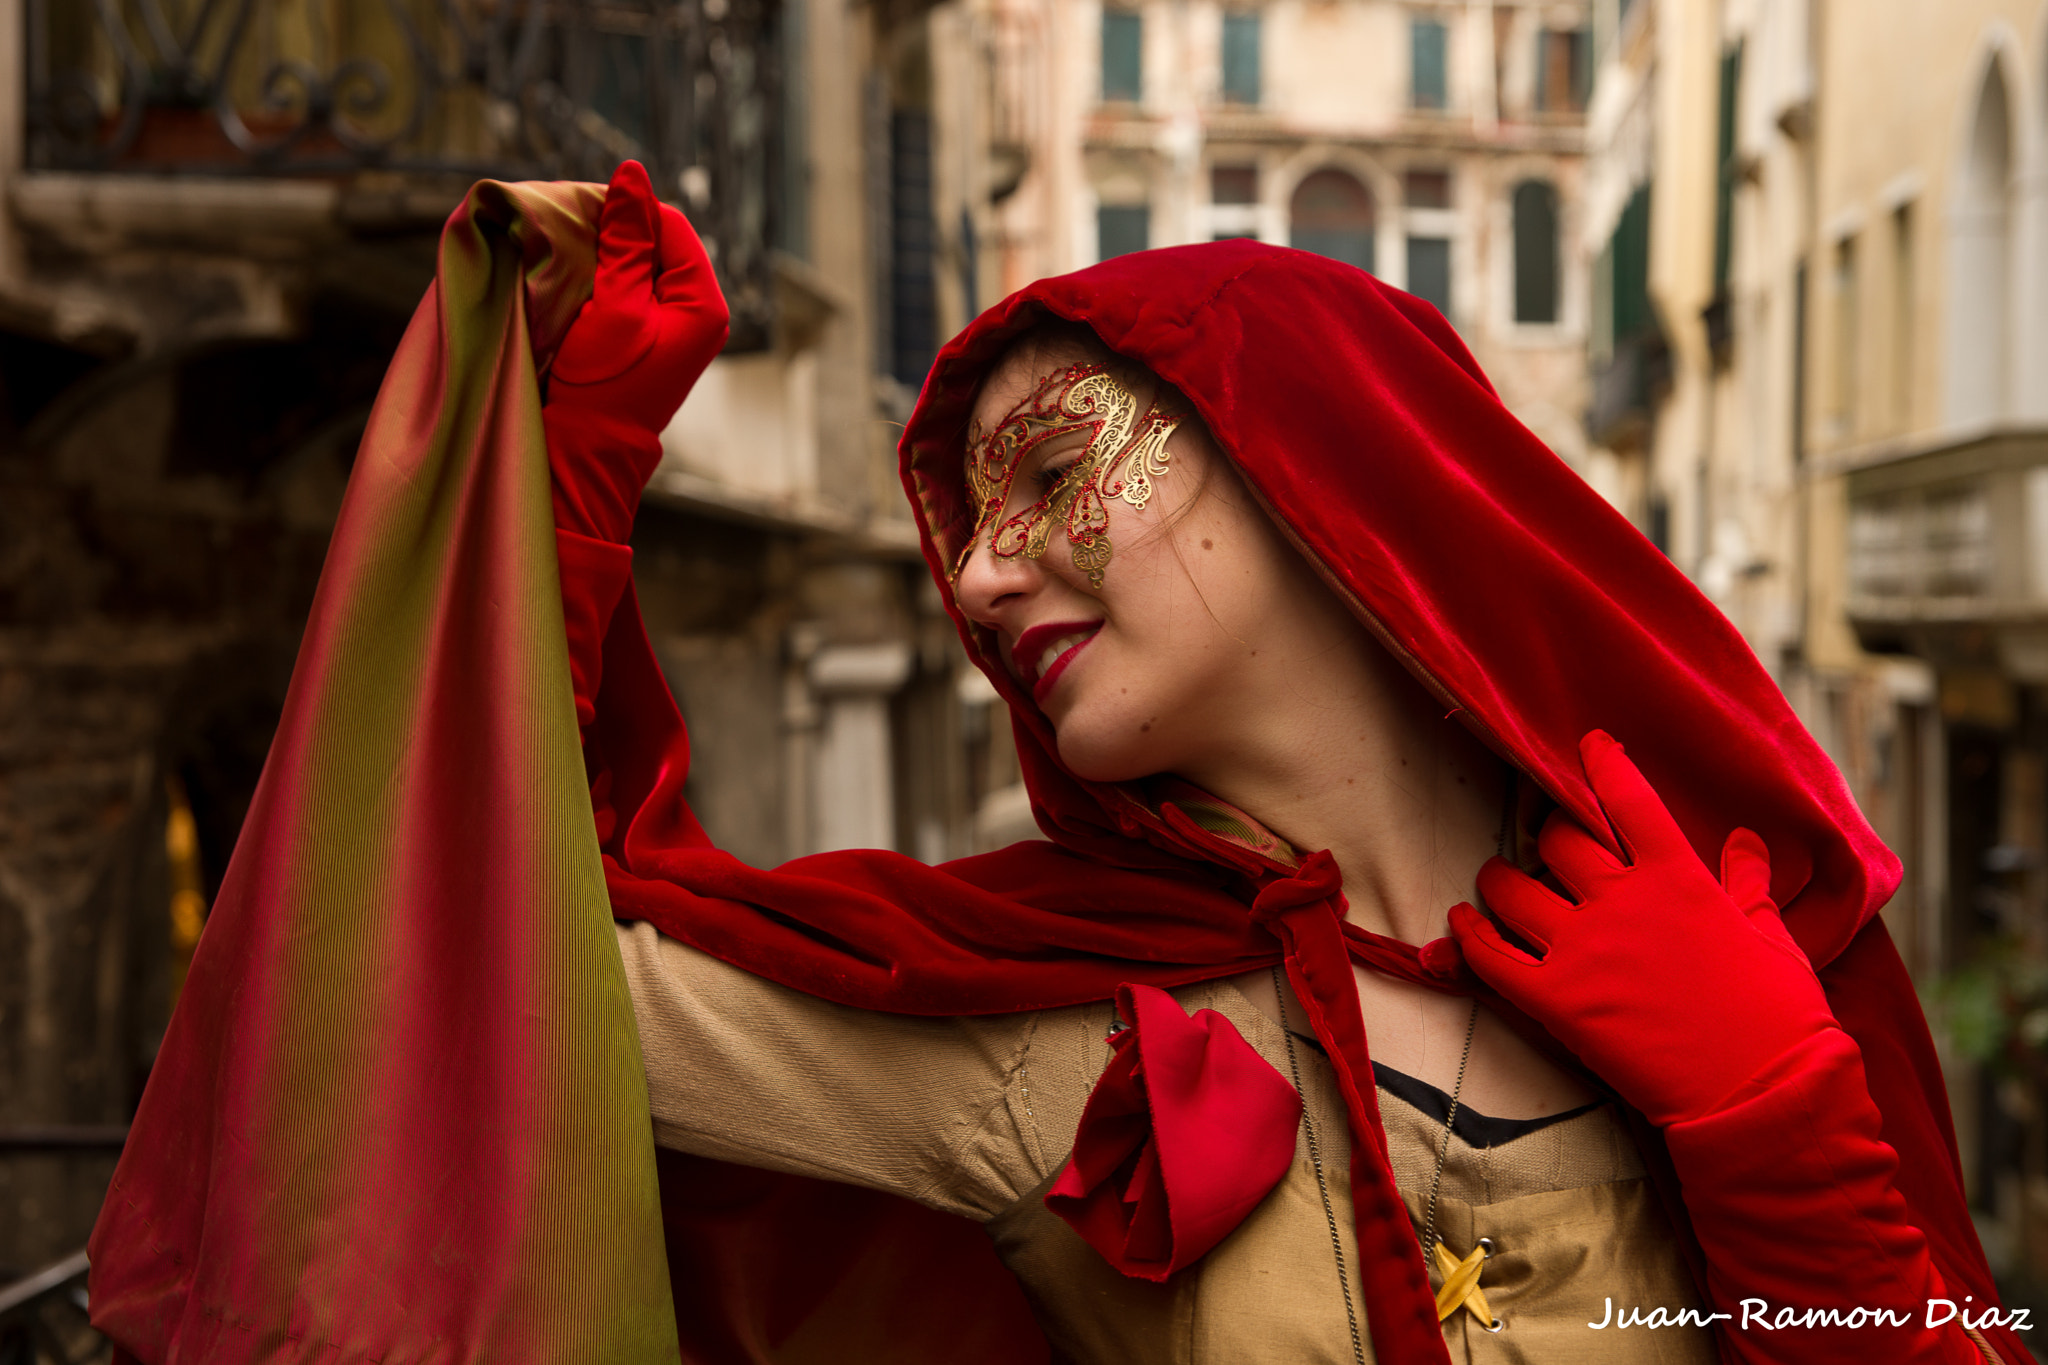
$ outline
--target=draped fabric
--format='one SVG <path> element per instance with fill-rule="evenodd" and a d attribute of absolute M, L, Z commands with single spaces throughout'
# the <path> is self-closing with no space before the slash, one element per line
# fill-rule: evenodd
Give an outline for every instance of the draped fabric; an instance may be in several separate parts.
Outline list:
<path fill-rule="evenodd" d="M 1506 411 L 1456 334 L 1430 306 L 1337 261 L 1242 240 L 1134 254 L 1026 288 L 983 315 L 939 355 L 900 447 L 935 573 L 963 548 L 975 516 L 960 466 L 969 409 L 981 379 L 1013 338 L 1040 319 L 1084 321 L 1113 350 L 1140 361 L 1183 392 L 1267 509 L 1372 632 L 1479 735 L 1590 828 L 1605 828 L 1578 761 L 1578 738 L 1598 727 L 1620 739 L 1708 862 L 1733 826 L 1757 828 L 1770 844 L 1774 895 L 1793 934 L 1816 961 L 1830 961 L 1894 890 L 1900 869 L 1861 816 L 1834 765 L 1810 738 L 1736 630 L 1673 565 Z M 1034 792 L 1055 833 L 1097 850 L 1127 842 L 1168 843 L 1137 791 L 1081 782 L 1057 770 L 1049 725 L 996 661 L 990 638 L 961 620 L 962 636 L 1018 716 Z"/>
<path fill-rule="evenodd" d="M 557 581 L 537 372 L 589 293 L 599 186 L 484 183 L 474 188 L 442 234 L 438 272 L 391 365 L 351 476 L 275 742 L 90 1243 L 92 1316 L 114 1340 L 150 1365 L 288 1360 L 673 1362 L 677 1358 L 645 1084 L 585 791 Z"/>
<path fill-rule="evenodd" d="M 888 851 L 831 852 L 760 871 L 713 848 L 684 800 L 689 743 L 629 592 L 585 580 L 565 557 L 560 587 L 602 656 L 569 665 L 557 600 L 534 372 L 587 291 L 594 187 L 482 187 L 449 225 L 438 279 L 391 373 L 356 469 L 277 745 L 94 1241 L 95 1316 L 144 1361 L 298 1359 L 318 1341 L 333 1359 L 649 1359 L 678 1350 L 653 1306 L 662 1267 L 644 1089 L 597 871 L 615 912 L 794 989 L 853 1006 L 928 1015 L 1012 1012 L 1109 999 L 1124 985 L 1167 987 L 1283 963 L 1347 1094 L 1365 1317 L 1382 1361 L 1444 1359 L 1420 1252 L 1388 1172 L 1351 961 L 1457 992 L 1479 989 L 1449 944 L 1399 945 L 1344 925 L 1336 872 L 1179 783 L 1091 785 L 1059 768 L 1049 727 L 964 619 L 962 641 L 1010 702 L 1025 776 L 1046 840 L 932 868 Z M 1137 254 L 1031 287 L 985 314 L 940 354 L 901 444 L 904 477 L 940 582 L 972 523 L 960 468 L 967 411 L 981 378 L 1018 332 L 1048 315 L 1076 319 L 1181 389 L 1262 501 L 1367 628 L 1500 754 L 1581 819 L 1602 826 L 1575 756 L 1579 735 L 1599 726 L 1621 738 L 1703 854 L 1739 822 L 1769 843 L 1778 902 L 1864 1052 L 1905 1193 L 1951 1284 L 1988 1301 L 1994 1292 L 1962 1203 L 1953 1136 L 1924 1023 L 1875 913 L 1899 872 L 1741 638 L 1677 571 L 1508 415 L 1441 317 L 1356 270 L 1300 253 L 1234 242 Z M 672 1247 L 701 1272 L 675 1298 L 684 1358 L 712 1363 L 799 1359 L 801 1341 L 863 1340 L 906 1305 L 927 1330 L 889 1358 L 945 1360 L 951 1324 L 995 1365 L 1046 1359 L 1043 1342 L 988 1333 L 1018 1306 L 964 1249 L 943 1275 L 863 1276 L 865 1266 L 934 1266 L 928 1248 L 955 1233 L 867 1194 L 829 1208 L 780 1176 L 743 1182 L 715 1163 L 672 1163 L 662 1191 Z M 805 1274 L 825 1256 L 833 1290 L 782 1295 L 768 1279 Z M 577 700 L 591 717 L 575 760 Z"/>
<path fill-rule="evenodd" d="M 980 383 L 1013 339 L 1045 319 L 1075 320 L 1179 388 L 1267 510 L 1367 629 L 1484 741 L 1580 820 L 1611 840 L 1578 760 L 1579 737 L 1598 727 L 1621 739 L 1705 861 L 1738 824 L 1758 831 L 1770 849 L 1773 897 L 1860 1045 L 1914 1222 L 1927 1233 L 1946 1283 L 1989 1303 L 1996 1294 L 1967 1214 L 1943 1083 L 1917 1002 L 1876 912 L 1898 883 L 1899 866 L 1738 633 L 1680 572 L 1507 412 L 1452 329 L 1428 306 L 1338 262 L 1235 240 L 1135 254 L 1030 286 L 984 314 L 939 353 L 899 449 L 930 569 L 943 585 L 974 524 L 962 466 L 969 409 Z M 862 1007 L 935 1014 L 1034 1008 L 1108 998 L 1118 984 L 1174 985 L 1283 961 L 1344 1087 L 1354 1138 L 1353 1187 L 1368 1324 L 1382 1360 L 1444 1357 L 1420 1252 L 1390 1180 L 1348 959 L 1442 990 L 1478 994 L 1553 1056 L 1556 1043 L 1477 983 L 1447 940 L 1413 948 L 1343 925 L 1335 884 L 1246 817 L 1176 782 L 1091 784 L 1061 768 L 1050 726 L 947 593 L 964 645 L 1010 705 L 1023 772 L 1047 840 L 931 869 L 882 852 L 836 852 L 757 872 L 712 850 L 681 800 L 687 748 L 631 611 L 613 619 L 590 750 L 600 778 L 599 820 L 615 908 L 721 957 L 814 994 Z M 1656 1129 L 1639 1128 L 1695 1257 Z M 2027 1358 L 2011 1333 L 1992 1333 L 2009 1360 Z"/>

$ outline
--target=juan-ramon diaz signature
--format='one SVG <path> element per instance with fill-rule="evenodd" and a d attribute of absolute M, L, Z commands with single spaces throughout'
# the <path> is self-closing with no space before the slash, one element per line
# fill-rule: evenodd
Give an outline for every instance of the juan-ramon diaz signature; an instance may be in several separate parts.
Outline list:
<path fill-rule="evenodd" d="M 1740 1301 L 1741 1313 L 1737 1329 L 1792 1330 L 1831 1327 L 1856 1328 L 1912 1325 L 1914 1313 L 1902 1309 L 1866 1307 L 1836 1308 L 1799 1308 L 1788 1305 L 1774 1307 L 1764 1299 L 1746 1298 Z M 1602 1319 L 1586 1324 L 1591 1330 L 1638 1327 L 1654 1330 L 1663 1327 L 1707 1326 L 1719 1322 L 1735 1322 L 1738 1315 L 1689 1306 L 1680 1308 L 1630 1306 L 1617 1311 L 1611 1297 L 1607 1297 Z M 1957 1319 L 1966 1328 L 2006 1327 L 2018 1331 L 2031 1330 L 2029 1308 L 2003 1310 L 1993 1305 L 1974 1315 L 1969 1306 L 1975 1296 L 1967 1296 L 1962 1304 L 1945 1298 L 1930 1298 L 1926 1302 L 1924 1327 L 1935 1328 Z"/>

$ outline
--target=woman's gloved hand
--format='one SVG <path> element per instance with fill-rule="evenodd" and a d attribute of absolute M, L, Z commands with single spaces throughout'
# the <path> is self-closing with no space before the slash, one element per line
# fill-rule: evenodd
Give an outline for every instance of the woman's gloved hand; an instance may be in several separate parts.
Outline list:
<path fill-rule="evenodd" d="M 1957 1322 L 1932 1325 L 1924 1306 L 1950 1292 L 1894 1183 L 1898 1164 L 1865 1081 L 1859 1048 L 1837 1023 L 1814 971 L 1781 922 L 1770 898 L 1768 853 L 1757 835 L 1738 828 L 1724 843 L 1718 880 L 1699 860 L 1659 798 L 1612 738 L 1596 730 L 1580 743 L 1587 776 L 1628 857 L 1621 862 L 1560 811 L 1540 832 L 1539 849 L 1550 874 L 1577 899 L 1576 905 L 1499 859 L 1482 868 L 1477 887 L 1498 918 L 1543 953 L 1540 960 L 1512 946 L 1469 904 L 1453 908 L 1450 921 L 1471 968 L 1565 1044 L 1662 1130 L 1705 1265 L 1709 1307 L 1730 1316 L 1721 1328 L 1724 1358 L 1756 1365 L 1872 1360 L 1982 1365 L 1979 1345 Z M 1797 1327 L 1754 1326 L 1742 1314 L 1755 1302 L 1792 1313 Z M 1895 1314 L 1880 1330 L 1860 1330 L 1850 1314 L 1874 1306 Z"/>
<path fill-rule="evenodd" d="M 726 339 L 729 315 L 707 254 L 683 214 L 656 198 L 645 168 L 634 160 L 620 165 L 608 189 L 600 220 L 594 290 L 556 351 L 545 408 L 558 528 L 622 544 L 627 540 L 641 490 L 660 459 L 660 434 Z"/>
<path fill-rule="evenodd" d="M 1719 880 L 1703 865 L 1662 803 L 1616 740 L 1596 730 L 1580 743 L 1588 778 L 1628 856 L 1622 863 L 1563 811 L 1554 813 L 1537 839 L 1548 872 L 1578 900 L 1575 905 L 1502 859 L 1490 859 L 1478 876 L 1477 889 L 1499 919 L 1543 954 L 1540 960 L 1507 943 L 1498 929 L 1467 904 L 1452 908 L 1451 925 L 1474 972 L 1541 1023 L 1657 1125 L 1666 1126 L 1713 1112 L 1751 1085 L 1763 1085 L 1816 1034 L 1838 1028 L 1812 967 L 1785 929 L 1769 896 L 1769 854 L 1756 834 L 1739 828 L 1725 841 Z"/>
<path fill-rule="evenodd" d="M 579 725 L 592 723 L 602 672 L 603 641 L 630 580 L 629 536 L 642 489 L 661 459 L 661 433 L 726 339 L 729 314 L 703 246 L 680 211 L 657 200 L 644 166 L 628 160 L 615 173 L 601 210 L 594 289 L 556 351 L 542 413 L 550 470 L 565 624 Z"/>

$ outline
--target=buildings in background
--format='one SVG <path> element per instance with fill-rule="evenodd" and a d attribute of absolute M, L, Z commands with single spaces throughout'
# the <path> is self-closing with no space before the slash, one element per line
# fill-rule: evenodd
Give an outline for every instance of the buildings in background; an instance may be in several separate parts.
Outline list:
<path fill-rule="evenodd" d="M 1244 234 L 1349 260 L 1439 305 L 1519 414 L 1727 609 L 1838 763 L 1907 874 L 1886 916 L 1910 968 L 1929 987 L 1973 963 L 2040 962 L 2048 927 L 2048 244 L 2048 4 L 2041 0 L 1142 0 L 634 0 L 575 14 L 456 0 L 437 7 L 257 0 L 231 41 L 220 8 L 0 0 L 0 354 L 0 1063 L 0 1282 L 81 1245 L 189 947 L 195 899 L 215 889 L 266 749 L 368 399 L 431 270 L 436 227 L 477 174 L 597 177 L 637 154 L 715 246 L 736 335 L 674 422 L 636 534 L 636 577 L 651 636 L 696 737 L 690 793 L 718 841 L 760 865 L 821 848 L 880 844 L 934 861 L 1032 834 L 1000 701 L 961 661 L 894 481 L 893 437 L 938 346 L 983 307 L 1030 280 L 1120 252 Z M 2007 1267 L 2048 1267 L 2048 1108 L 2038 1081 L 2048 997 L 2002 967 L 2014 1065 L 1950 1068 L 1973 1193 Z"/>
<path fill-rule="evenodd" d="M 639 156 L 709 242 L 734 311 L 734 339 L 676 417 L 635 534 L 638 591 L 658 655 L 695 734 L 691 797 L 717 841 L 757 865 L 835 846 L 886 846 L 935 861 L 1033 834 L 1001 702 L 964 661 L 922 565 L 894 472 L 894 437 L 939 344 L 1009 288 L 1117 252 L 1236 234 L 1293 243 L 1366 266 L 1432 299 L 1457 323 L 1519 412 L 1570 459 L 1595 458 L 1580 438 L 1587 289 L 1579 223 L 1589 50 L 1586 1 L 1104 6 L 1081 0 L 642 0 L 568 9 L 267 0 L 228 9 L 160 0 L 97 9 L 56 0 L 0 0 L 0 391 L 0 946 L 0 1282 L 82 1245 L 206 900 L 217 887 L 266 752 L 350 461 L 384 365 L 431 273 L 438 225 L 477 176 L 605 178 L 621 157 Z"/>
<path fill-rule="evenodd" d="M 1591 73 L 1590 5 L 1518 0 L 1277 0 L 1263 4 L 1097 0 L 961 0 L 937 21 L 977 45 L 981 80 L 956 82 L 950 121 L 986 129 L 985 191 L 957 229 L 971 243 L 976 297 L 986 302 L 1029 281 L 1127 251 L 1240 236 L 1313 250 L 1354 263 L 1436 304 L 1459 329 L 1514 411 L 1558 452 L 1619 497 L 1618 472 L 1583 437 L 1589 281 L 1583 238 L 1585 108 Z"/>
<path fill-rule="evenodd" d="M 1953 1050 L 1947 1060 L 1968 1177 L 1994 1259 L 2006 1273 L 2048 1280 L 2048 1136 L 2042 970 L 2048 935 L 2048 273 L 2041 265 L 2048 242 L 2048 7 L 2035 0 L 1952 0 L 1941 5 L 1840 0 L 1598 0 L 1585 247 L 1596 256 L 1589 435 L 1633 470 L 1638 522 L 1732 617 L 1840 766 L 1880 834 L 1903 858 L 1906 880 L 1884 915 L 1911 971 L 1945 1008 L 1944 1041 L 1996 1056 L 1984 1067 Z"/>
<path fill-rule="evenodd" d="M 478 176 L 605 179 L 623 156 L 639 156 L 707 239 L 734 313 L 733 339 L 677 419 L 635 533 L 636 578 L 654 646 L 696 734 L 690 794 L 721 844 L 762 865 L 830 846 L 879 845 L 938 860 L 1028 828 L 1001 705 L 960 653 L 920 558 L 894 472 L 894 434 L 935 347 L 968 316 L 939 225 L 962 220 L 962 156 L 982 156 L 983 143 L 950 141 L 933 113 L 943 21 L 924 0 L 625 0 L 603 8 L 266 0 L 232 8 L 155 0 L 98 8 L 54 0 L 0 1 L 0 646 L 0 1286 L 83 1246 L 208 898 L 216 891 L 269 744 L 348 470 L 383 369 L 432 274 L 439 225 Z M 41 1302 L 62 1313 L 63 1275 Z"/>

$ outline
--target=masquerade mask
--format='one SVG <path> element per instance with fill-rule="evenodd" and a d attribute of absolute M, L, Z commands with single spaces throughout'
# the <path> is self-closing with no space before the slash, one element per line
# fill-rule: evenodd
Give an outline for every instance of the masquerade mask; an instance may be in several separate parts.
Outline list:
<path fill-rule="evenodd" d="M 1167 473 L 1167 439 L 1187 414 L 1155 405 L 1141 415 L 1137 398 L 1101 364 L 1073 365 L 1048 376 L 968 452 L 968 483 L 979 508 L 974 535 L 952 570 L 955 578 L 993 522 L 992 552 L 1000 558 L 1042 558 L 1056 525 L 1064 528 L 1075 565 L 1099 591 L 1112 550 L 1108 535 L 1107 499 L 1118 498 L 1141 510 L 1152 495 L 1153 481 Z M 1019 514 L 998 521 L 1009 506 L 1015 478 L 1049 442 L 1085 435 L 1085 445 L 1076 459 L 1060 471 L 1038 500 Z"/>

